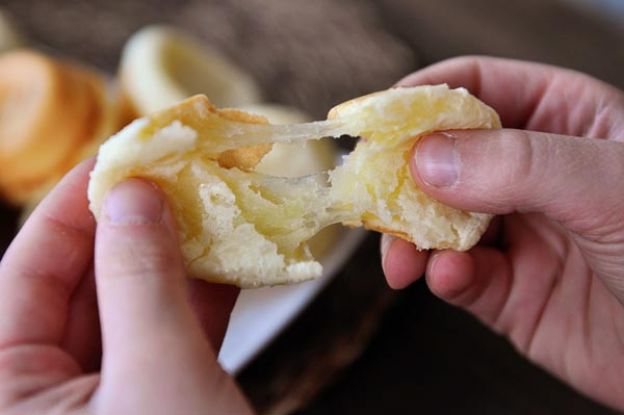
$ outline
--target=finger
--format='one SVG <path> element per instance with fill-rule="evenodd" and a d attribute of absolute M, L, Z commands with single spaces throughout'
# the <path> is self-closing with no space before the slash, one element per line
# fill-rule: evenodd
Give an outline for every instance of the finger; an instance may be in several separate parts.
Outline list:
<path fill-rule="evenodd" d="M 496 325 L 509 295 L 512 281 L 512 276 L 510 264 L 502 252 L 493 248 L 481 247 L 476 247 L 468 252 L 442 251 L 435 254 L 429 262 L 426 274 L 427 283 L 434 294 L 450 303 L 463 308 L 472 313 L 478 318 L 495 329 L 501 329 Z"/>
<path fill-rule="evenodd" d="M 464 87 L 497 110 L 502 119 L 503 125 L 507 127 L 598 138 L 614 137 L 616 132 L 624 130 L 624 120 L 618 115 L 624 108 L 624 96 L 616 88 L 581 73 L 546 65 L 505 59 L 484 57 L 461 57 L 447 60 L 413 73 L 399 82 L 398 86 L 447 83 L 452 87 Z M 510 86 L 522 86 L 510 92 Z"/>
<path fill-rule="evenodd" d="M 115 187 L 107 197 L 104 211 L 99 220 L 96 239 L 95 260 L 96 279 L 104 348 L 107 355 L 115 357 L 108 362 L 120 365 L 129 365 L 148 350 L 154 353 L 169 353 L 165 349 L 172 338 L 197 342 L 201 341 L 199 326 L 192 313 L 187 297 L 185 273 L 175 234 L 173 221 L 160 191 L 154 186 L 138 179 L 131 179 Z"/>
<path fill-rule="evenodd" d="M 624 194 L 624 184 L 620 179 L 624 173 L 624 145 L 613 141 L 576 138 L 515 130 L 488 130 L 484 131 L 457 131 L 425 137 L 418 143 L 410 165 L 412 176 L 422 190 L 444 203 L 466 210 L 502 214 L 518 211 L 543 213 L 575 232 L 582 233 L 590 232 L 607 223 L 617 223 L 617 217 L 624 209 L 624 202 L 619 195 Z"/>
<path fill-rule="evenodd" d="M 406 241 L 399 239 L 387 234 L 383 234 L 381 243 L 382 267 L 389 286 L 394 289 L 402 289 L 408 286 L 420 278 L 424 273 L 429 253 L 426 251 L 420 251 L 412 244 Z"/>
<path fill-rule="evenodd" d="M 219 350 L 221 346 L 227 327 L 231 313 L 240 290 L 236 286 L 209 283 L 205 281 L 197 279 L 189 279 L 188 283 L 190 296 L 191 305 L 203 331 L 215 350 Z"/>
<path fill-rule="evenodd" d="M 102 382 L 98 396 L 110 397 L 96 401 L 105 413 L 118 413 L 119 408 L 140 408 L 140 413 L 175 413 L 179 395 L 183 391 L 188 408 L 204 408 L 208 396 L 216 413 L 248 413 L 236 387 L 216 362 L 216 354 L 204 336 L 188 301 L 187 283 L 172 216 L 161 192 L 150 183 L 137 179 L 130 179 L 118 185 L 107 195 L 97 228 L 95 258 L 96 281 L 103 339 L 104 356 L 102 364 Z M 231 408 L 234 402 L 243 403 L 236 410 L 228 412 L 224 408 Z M 132 394 L 125 393 L 128 384 L 134 389 Z M 159 396 L 155 402 L 152 396 Z"/>
<path fill-rule="evenodd" d="M 527 350 L 544 303 L 548 299 L 547 290 L 539 291 L 544 285 L 543 279 L 537 281 L 529 275 L 522 278 L 514 278 L 515 272 L 507 255 L 498 249 L 478 246 L 467 252 L 445 251 L 437 253 L 429 262 L 426 275 L 428 285 L 433 293 L 442 299 L 471 313 L 485 324 L 502 335 L 506 335 L 519 350 Z M 524 292 L 535 293 L 534 297 L 522 295 L 523 288 L 532 284 L 536 287 Z"/>
<path fill-rule="evenodd" d="M 68 315 L 64 337 L 61 344 L 62 349 L 66 351 L 73 356 L 81 367 L 83 372 L 87 373 L 99 371 L 101 360 L 101 340 L 94 271 L 92 267 L 85 275 L 76 289 L 70 301 Z"/>
<path fill-rule="evenodd" d="M 35 210 L 7 251 L 0 265 L 0 346 L 26 344 L 59 344 L 65 331 L 69 300 L 88 268 L 92 258 L 95 223 L 89 210 L 86 195 L 88 176 L 94 162 L 90 160 L 79 165 L 66 176 Z"/>
<path fill-rule="evenodd" d="M 426 276 L 427 282 L 432 292 L 441 298 L 470 312 L 490 327 L 502 334 L 507 335 L 518 349 L 527 352 L 536 334 L 536 330 L 543 318 L 546 305 L 557 296 L 557 289 L 562 294 L 558 276 L 561 271 L 562 264 L 560 252 L 563 238 L 555 224 L 546 224 L 536 215 L 510 215 L 503 218 L 509 248 L 504 251 L 497 248 L 478 246 L 467 252 L 444 251 L 435 254 L 428 264 Z M 577 289 L 583 290 L 587 285 L 575 284 Z M 582 265 L 569 263 L 569 266 L 577 268 Z"/>

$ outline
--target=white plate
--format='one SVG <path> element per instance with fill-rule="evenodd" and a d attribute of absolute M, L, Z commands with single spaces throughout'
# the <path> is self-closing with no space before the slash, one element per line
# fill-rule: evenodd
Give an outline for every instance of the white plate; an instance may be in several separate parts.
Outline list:
<path fill-rule="evenodd" d="M 236 374 L 243 368 L 305 308 L 319 292 L 342 268 L 355 251 L 366 235 L 366 231 L 359 229 L 350 229 L 343 232 L 330 253 L 321 260 L 324 268 L 323 276 L 318 279 L 295 285 L 271 287 L 256 289 L 242 290 L 232 313 L 230 323 L 225 336 L 219 359 L 225 370 L 232 374 Z"/>

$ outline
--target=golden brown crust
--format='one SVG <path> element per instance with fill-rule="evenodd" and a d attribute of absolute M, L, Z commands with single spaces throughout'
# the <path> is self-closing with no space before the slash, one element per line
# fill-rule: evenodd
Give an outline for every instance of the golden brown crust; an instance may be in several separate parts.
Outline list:
<path fill-rule="evenodd" d="M 382 233 L 389 234 L 412 243 L 414 242 L 407 233 L 400 231 L 394 230 L 379 224 L 375 224 L 371 222 L 363 221 L 363 227 L 370 230 L 376 231 Z"/>
<path fill-rule="evenodd" d="M 267 118 L 263 116 L 242 111 L 237 109 L 231 108 L 225 108 L 219 109 L 215 107 L 216 113 L 228 120 L 242 123 L 259 124 L 268 124 Z"/>
<path fill-rule="evenodd" d="M 247 171 L 252 170 L 271 149 L 273 145 L 270 143 L 260 145 L 243 147 L 226 151 L 220 154 L 218 161 L 219 165 L 225 168 L 231 168 L 235 167 Z M 216 109 L 220 115 L 229 120 L 243 123 L 264 124 L 268 124 L 268 120 L 264 117 L 234 109 L 227 108 L 225 109 Z"/>
<path fill-rule="evenodd" d="M 21 51 L 0 58 L 0 72 L 6 76 L 0 78 L 0 89 L 9 94 L 18 92 L 27 86 L 26 82 L 37 83 L 40 96 L 30 93 L 31 107 L 21 101 L 14 101 L 17 107 L 22 106 L 21 118 L 12 118 L 13 128 L 17 128 L 22 134 L 12 135 L 0 132 L 0 140 L 4 141 L 0 157 L 3 171 L 0 177 L 0 191 L 6 200 L 17 205 L 30 203 L 30 199 L 39 199 L 43 189 L 48 189 L 78 162 L 95 151 L 102 140 L 112 133 L 117 124 L 112 107 L 108 100 L 104 77 L 98 73 L 71 63 L 57 60 L 32 51 Z M 29 80 L 20 79 L 20 73 L 27 73 Z"/>
<path fill-rule="evenodd" d="M 155 130 L 162 128 L 177 120 L 199 132 L 214 127 L 206 121 L 206 114 L 211 113 L 229 121 L 234 121 L 242 123 L 268 124 L 267 118 L 247 113 L 234 109 L 217 109 L 205 95 L 196 95 L 167 110 L 150 115 L 151 127 Z M 217 160 L 222 167 L 229 168 L 237 167 L 243 170 L 251 170 L 259 163 L 263 156 L 271 150 L 272 143 L 242 147 L 226 151 L 220 154 Z"/>
<path fill-rule="evenodd" d="M 407 233 L 389 228 L 380 224 L 369 221 L 362 221 L 362 226 L 367 229 L 385 234 L 391 235 L 398 238 L 414 244 L 418 250 L 422 250 L 423 248 L 418 246 L 418 245 Z M 467 250 L 456 244 L 447 243 L 440 241 L 437 245 L 436 249 L 451 249 L 459 251 Z M 349 224 L 344 224 L 348 226 L 355 227 Z"/>
<path fill-rule="evenodd" d="M 5 198 L 16 204 L 23 203 L 36 186 L 44 183 L 53 177 L 62 175 L 71 165 L 69 161 L 90 138 L 89 132 L 94 130 L 99 118 L 99 102 L 95 89 L 102 88 L 103 83 L 98 75 L 31 51 L 21 51 L 4 55 L 0 61 L 0 89 L 7 99 L 14 99 L 13 103 L 19 116 L 13 116 L 0 132 L 1 161 L 0 189 Z M 33 84 L 36 89 L 33 95 Z"/>
<path fill-rule="evenodd" d="M 221 167 L 227 168 L 231 168 L 235 167 L 247 171 L 252 170 L 260 161 L 272 148 L 272 144 L 271 143 L 254 146 L 244 147 L 232 150 L 225 151 L 219 155 L 218 162 Z"/>
<path fill-rule="evenodd" d="M 353 228 L 356 228 L 361 226 L 369 230 L 376 231 L 382 233 L 391 235 L 412 243 L 415 243 L 409 236 L 409 235 L 403 232 L 394 230 L 379 224 L 366 220 L 362 220 L 362 222 L 342 222 L 343 225 Z"/>

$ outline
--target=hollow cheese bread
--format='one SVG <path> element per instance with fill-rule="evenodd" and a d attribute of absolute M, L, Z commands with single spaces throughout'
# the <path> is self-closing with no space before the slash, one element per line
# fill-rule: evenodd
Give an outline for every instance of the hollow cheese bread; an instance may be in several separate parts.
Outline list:
<path fill-rule="evenodd" d="M 321 229 L 337 222 L 391 233 L 412 242 L 420 249 L 443 248 L 467 250 L 477 242 L 489 222 L 490 215 L 461 211 L 444 205 L 428 197 L 411 180 L 408 168 L 410 150 L 419 137 L 434 131 L 455 129 L 500 128 L 496 112 L 463 89 L 451 89 L 443 85 L 385 90 L 349 101 L 332 109 L 326 121 L 289 125 L 270 125 L 260 118 L 235 110 L 218 110 L 203 96 L 193 97 L 171 108 L 134 122 L 103 144 L 89 184 L 89 198 L 92 211 L 98 218 L 106 191 L 125 178 L 142 177 L 156 182 L 167 196 L 178 225 L 182 252 L 189 274 L 202 279 L 251 287 L 297 282 L 320 276 L 323 267 L 310 255 L 306 242 Z M 274 143 L 344 136 L 361 137 L 355 148 L 333 171 L 305 177 L 289 178 L 269 176 L 252 170 Z"/>

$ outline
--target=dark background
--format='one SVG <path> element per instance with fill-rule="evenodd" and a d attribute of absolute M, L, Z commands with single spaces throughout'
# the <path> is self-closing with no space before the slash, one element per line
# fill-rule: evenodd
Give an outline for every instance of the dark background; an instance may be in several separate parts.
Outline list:
<path fill-rule="evenodd" d="M 192 32 L 209 44 L 218 48 L 256 78 L 268 100 L 294 105 L 322 118 L 331 106 L 346 99 L 388 86 L 412 70 L 451 56 L 477 53 L 540 61 L 581 70 L 624 88 L 624 18 L 611 13 L 605 16 L 577 5 L 596 2 L 543 0 L 361 0 L 293 0 L 169 1 L 77 0 L 61 1 L 1 0 L 0 6 L 11 13 L 25 35 L 39 48 L 73 57 L 114 75 L 122 45 L 129 35 L 147 23 L 170 22 Z M 457 413 L 476 414 L 604 414 L 610 412 L 580 396 L 516 355 L 506 341 L 494 335 L 466 314 L 435 299 L 421 282 L 398 295 L 384 287 L 378 259 L 376 239 L 372 238 L 364 245 L 350 266 L 322 295 L 239 379 L 257 407 L 277 414 L 304 404 L 299 414 Z M 311 388 L 312 392 L 294 397 L 289 404 L 275 405 L 276 401 L 290 397 L 265 394 L 262 386 L 280 377 L 282 361 L 297 361 L 298 348 L 338 336 L 336 332 L 350 335 L 349 341 L 313 361 L 320 371 L 326 370 L 331 376 L 311 378 L 327 386 L 318 395 L 319 385 Z M 4 247 L 12 235 L 14 212 L 3 207 L 0 240 Z M 329 371 L 328 356 L 344 363 L 359 355 L 356 361 L 343 371 Z M 347 357 L 336 357 L 344 348 L 351 347 Z M 366 316 L 366 331 L 355 331 L 353 327 L 360 327 Z M 510 85 L 510 93 L 522 85 Z"/>

